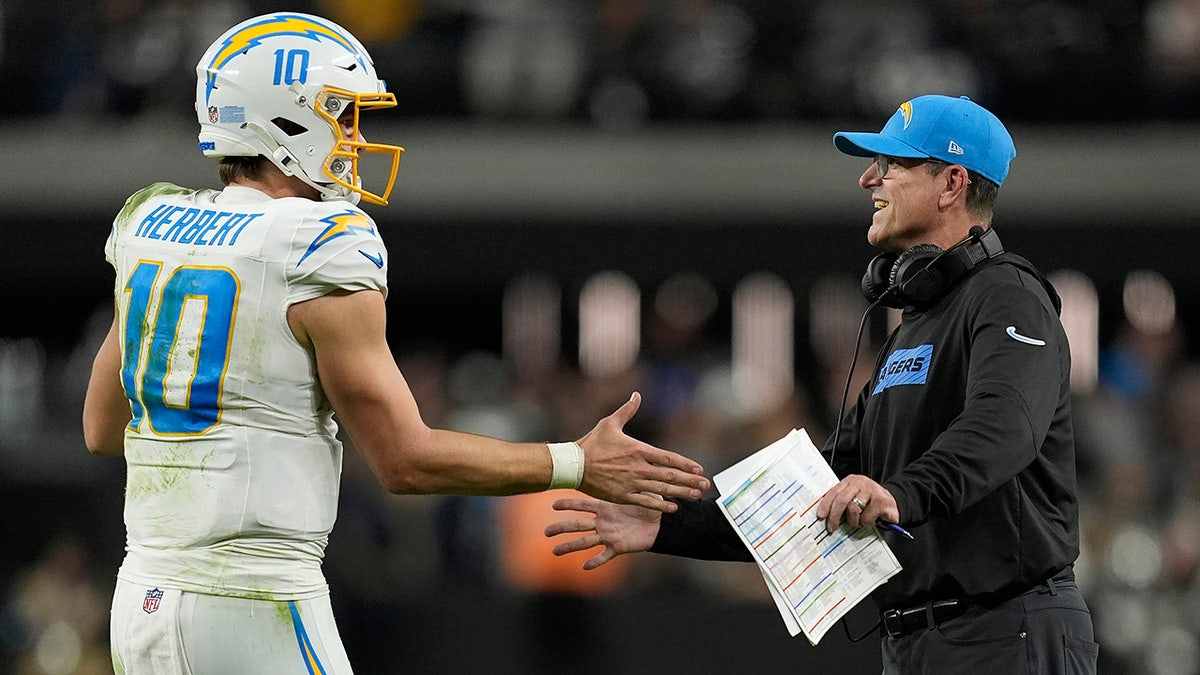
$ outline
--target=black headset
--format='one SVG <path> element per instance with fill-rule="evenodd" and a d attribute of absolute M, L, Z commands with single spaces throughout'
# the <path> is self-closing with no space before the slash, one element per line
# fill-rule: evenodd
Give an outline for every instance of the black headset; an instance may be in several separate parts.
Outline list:
<path fill-rule="evenodd" d="M 886 252 L 878 255 L 869 263 L 861 283 L 862 292 L 869 301 L 898 309 L 924 306 L 937 299 L 980 262 L 1000 255 L 1004 249 L 994 229 L 985 230 L 977 225 L 971 228 L 968 236 L 945 250 L 933 244 L 920 244 L 900 253 Z M 980 245 L 970 246 L 974 241 Z"/>

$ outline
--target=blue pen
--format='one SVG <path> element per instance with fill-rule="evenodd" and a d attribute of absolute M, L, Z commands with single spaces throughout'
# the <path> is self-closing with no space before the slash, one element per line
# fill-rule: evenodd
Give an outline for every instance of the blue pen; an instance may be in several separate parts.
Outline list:
<path fill-rule="evenodd" d="M 879 526 L 899 534 L 910 540 L 915 540 L 912 534 L 902 527 L 897 524 L 882 520 L 877 520 L 876 523 Z"/>

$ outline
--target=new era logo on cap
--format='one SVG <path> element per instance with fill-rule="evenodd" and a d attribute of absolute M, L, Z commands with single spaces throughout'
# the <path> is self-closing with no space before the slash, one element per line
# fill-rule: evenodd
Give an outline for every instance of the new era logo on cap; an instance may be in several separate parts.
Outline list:
<path fill-rule="evenodd" d="M 834 135 L 834 144 L 840 151 L 854 156 L 871 157 L 878 155 L 905 158 L 924 159 L 931 158 L 962 165 L 999 185 L 1003 183 L 1008 174 L 1010 161 L 1017 155 L 1010 135 L 996 116 L 966 97 L 954 97 L 939 95 L 924 95 L 903 103 L 879 133 L 861 132 L 839 132 Z"/>

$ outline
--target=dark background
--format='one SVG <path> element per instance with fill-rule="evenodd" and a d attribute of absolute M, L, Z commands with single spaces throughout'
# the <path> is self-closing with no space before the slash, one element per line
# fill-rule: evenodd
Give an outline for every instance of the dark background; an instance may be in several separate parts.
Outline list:
<path fill-rule="evenodd" d="M 1014 136 L 1019 154 L 999 198 L 995 224 L 1005 244 L 1046 271 L 1083 273 L 1097 290 L 1100 364 L 1097 387 L 1078 393 L 1084 546 L 1079 572 L 1102 642 L 1102 672 L 1200 673 L 1200 617 L 1186 600 L 1199 592 L 1198 433 L 1191 429 L 1200 299 L 1197 151 L 1200 140 L 1200 8 L 1186 0 L 957 2 L 761 1 L 396 2 L 297 3 L 289 7 L 333 16 L 363 38 L 400 105 L 365 121 L 367 137 L 407 147 L 390 207 L 369 207 L 390 250 L 389 336 L 400 360 L 429 356 L 448 374 L 474 354 L 502 357 L 502 301 L 509 282 L 527 272 L 542 272 L 562 287 L 563 368 L 574 371 L 578 291 L 597 271 L 620 270 L 641 288 L 647 318 L 655 289 L 677 273 L 697 273 L 710 283 L 718 302 L 699 339 L 716 353 L 728 352 L 732 293 L 751 273 L 774 272 L 795 295 L 797 406 L 784 425 L 826 429 L 837 404 L 824 373 L 847 365 L 822 363 L 809 344 L 809 293 L 823 279 L 855 284 L 873 253 L 864 239 L 871 201 L 855 182 L 864 165 L 832 148 L 833 131 L 878 129 L 901 101 L 923 93 L 967 94 L 1001 116 Z M 215 167 L 195 151 L 194 63 L 209 41 L 237 20 L 278 7 L 270 2 L 0 2 L 0 363 L 0 662 L 15 672 L 105 672 L 107 599 L 122 555 L 121 461 L 89 457 L 79 434 L 80 405 L 91 357 L 110 317 L 113 277 L 101 250 L 112 218 L 130 192 L 156 180 L 216 187 Z M 359 672 L 728 672 L 749 664 L 768 672 L 878 672 L 877 639 L 851 645 L 838 627 L 816 648 L 788 636 L 755 571 L 739 565 L 632 556 L 619 584 L 595 593 L 532 591 L 504 575 L 502 500 L 389 497 L 367 476 L 349 448 L 341 511 L 326 564 L 342 634 Z M 1130 272 L 1156 272 L 1172 288 L 1175 316 L 1165 334 L 1131 334 L 1122 296 Z M 681 441 L 649 395 L 633 431 L 680 452 L 705 456 L 722 438 Z M 448 385 L 419 400 L 430 422 L 452 425 L 471 404 Z M 851 631 L 865 632 L 875 619 L 868 601 L 851 616 Z M 662 357 L 647 319 L 644 370 Z M 725 452 L 760 447 L 749 430 Z M 712 474 L 735 457 L 719 454 L 705 464 Z M 653 386 L 634 373 L 619 385 Z M 524 400 L 511 391 L 498 407 Z"/>

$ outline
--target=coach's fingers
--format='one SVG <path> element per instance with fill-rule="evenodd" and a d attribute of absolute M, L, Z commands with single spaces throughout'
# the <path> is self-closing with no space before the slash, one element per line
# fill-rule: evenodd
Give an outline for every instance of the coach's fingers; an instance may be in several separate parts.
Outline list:
<path fill-rule="evenodd" d="M 596 534 L 592 534 L 555 545 L 552 549 L 553 555 L 560 556 L 579 551 L 589 549 L 604 543 L 601 537 Z"/>
<path fill-rule="evenodd" d="M 583 566 L 583 570 L 591 570 L 595 569 L 617 557 L 617 553 L 612 548 L 606 547 L 600 554 L 586 561 Z"/>
<path fill-rule="evenodd" d="M 568 533 L 596 531 L 596 521 L 593 517 L 592 519 L 580 519 L 559 521 L 552 523 L 545 528 L 544 533 L 546 537 L 553 537 L 561 534 Z"/>
<path fill-rule="evenodd" d="M 560 511 L 578 511 L 596 514 L 600 505 L 600 501 L 594 498 L 574 497 L 566 497 L 555 500 L 552 505 L 552 509 Z"/>

